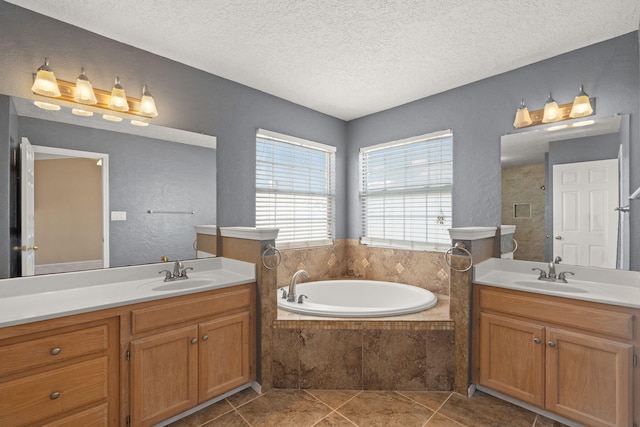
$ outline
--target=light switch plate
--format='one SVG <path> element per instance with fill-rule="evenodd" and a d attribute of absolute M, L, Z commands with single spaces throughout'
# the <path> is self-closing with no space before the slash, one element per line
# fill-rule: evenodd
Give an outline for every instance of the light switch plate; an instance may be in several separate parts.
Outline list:
<path fill-rule="evenodd" d="M 111 221 L 126 221 L 126 211 L 111 211 Z"/>

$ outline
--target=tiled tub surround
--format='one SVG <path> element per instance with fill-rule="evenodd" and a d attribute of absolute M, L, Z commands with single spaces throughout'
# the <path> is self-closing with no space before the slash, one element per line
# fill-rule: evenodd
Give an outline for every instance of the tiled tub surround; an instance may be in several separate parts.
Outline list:
<path fill-rule="evenodd" d="M 326 280 L 339 278 L 377 280 L 403 283 L 421 287 L 436 293 L 439 300 L 436 307 L 419 313 L 391 317 L 351 319 L 329 318 L 306 316 L 279 310 L 277 320 L 273 322 L 273 388 L 304 389 L 447 391 L 453 389 L 455 366 L 455 331 L 449 308 L 449 274 L 442 253 L 404 250 L 360 245 L 359 240 L 336 240 L 334 246 L 328 247 L 282 250 L 283 259 L 278 271 L 278 286 L 286 286 L 294 272 L 300 269 L 306 269 L 313 280 Z"/>

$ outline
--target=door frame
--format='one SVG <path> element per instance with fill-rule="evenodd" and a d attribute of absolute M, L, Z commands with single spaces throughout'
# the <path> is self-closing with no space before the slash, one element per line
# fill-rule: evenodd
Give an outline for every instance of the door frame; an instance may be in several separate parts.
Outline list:
<path fill-rule="evenodd" d="M 110 265 L 109 222 L 109 155 L 105 153 L 92 152 L 52 147 L 36 145 L 32 145 L 35 153 L 36 160 L 38 160 L 38 154 L 50 155 L 58 157 L 69 158 L 84 158 L 93 159 L 97 161 L 102 160 L 101 173 L 102 185 L 101 183 L 102 201 L 102 258 L 103 264 L 102 268 L 108 268 Z"/>

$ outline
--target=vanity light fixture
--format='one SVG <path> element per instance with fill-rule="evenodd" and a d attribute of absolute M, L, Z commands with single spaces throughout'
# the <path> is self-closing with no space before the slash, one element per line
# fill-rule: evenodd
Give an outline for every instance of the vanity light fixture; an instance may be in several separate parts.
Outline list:
<path fill-rule="evenodd" d="M 558 105 L 550 93 L 543 109 L 532 111 L 527 110 L 523 100 L 520 106 L 516 112 L 516 116 L 513 124 L 516 129 L 543 124 L 550 123 L 559 122 L 582 117 L 586 117 L 594 114 L 595 110 L 595 98 L 589 98 L 581 84 L 580 91 L 572 103 Z M 580 122 L 568 124 L 568 127 L 581 126 Z M 547 130 L 556 130 L 560 128 L 556 126 L 552 126 Z"/>
<path fill-rule="evenodd" d="M 579 92 L 574 99 L 571 111 L 569 115 L 572 118 L 578 118 L 588 116 L 593 113 L 593 109 L 590 102 L 588 95 L 584 91 L 582 84 Z"/>
<path fill-rule="evenodd" d="M 60 110 L 62 106 L 71 108 L 73 114 L 81 116 L 91 116 L 95 113 L 103 113 L 103 117 L 107 120 L 114 121 L 130 120 L 134 125 L 143 126 L 149 125 L 145 119 L 158 117 L 155 101 L 146 84 L 142 88 L 142 95 L 140 99 L 128 97 L 118 77 L 115 78 L 115 82 L 111 92 L 94 88 L 83 67 L 75 82 L 71 82 L 57 79 L 50 67 L 46 57 L 44 63 L 35 74 L 32 90 L 34 94 L 52 99 L 52 101 L 35 98 L 34 104 L 41 108 L 49 110 Z M 109 112 L 118 112 L 113 115 Z"/>
<path fill-rule="evenodd" d="M 547 100 L 545 103 L 543 116 L 542 123 L 549 123 L 554 122 L 560 120 L 561 117 L 557 103 L 552 97 L 550 93 Z"/>
<path fill-rule="evenodd" d="M 513 124 L 515 128 L 525 127 L 531 125 L 532 121 L 528 109 L 525 104 L 524 99 L 522 99 L 521 105 L 518 109 L 516 113 L 515 119 Z"/>
<path fill-rule="evenodd" d="M 49 65 L 48 57 L 45 57 L 44 64 L 38 68 L 35 80 L 31 89 L 34 93 L 49 97 L 58 97 L 62 95 L 58 86 L 56 77 Z"/>

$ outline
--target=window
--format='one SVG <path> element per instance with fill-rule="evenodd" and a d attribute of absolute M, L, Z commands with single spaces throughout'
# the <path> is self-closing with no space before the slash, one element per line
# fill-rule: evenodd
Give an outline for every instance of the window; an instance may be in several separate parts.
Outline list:
<path fill-rule="evenodd" d="M 298 247 L 331 244 L 333 240 L 335 191 L 335 147 L 313 142 L 265 130 L 259 129 L 256 138 L 256 227 L 280 229 L 277 239 L 278 245 L 282 247 Z"/>
<path fill-rule="evenodd" d="M 441 250 L 450 246 L 448 230 L 451 226 L 452 154 L 452 132 L 449 130 L 363 148 L 360 151 L 362 234 L 362 243 L 398 247 Z"/>

